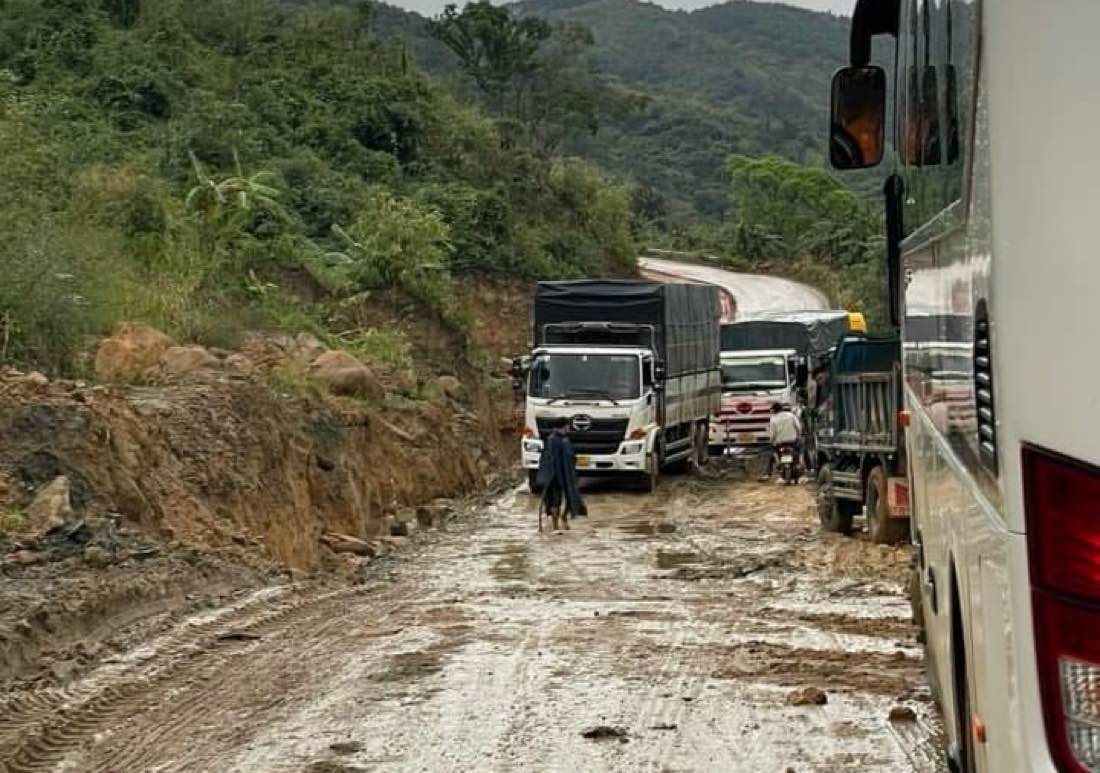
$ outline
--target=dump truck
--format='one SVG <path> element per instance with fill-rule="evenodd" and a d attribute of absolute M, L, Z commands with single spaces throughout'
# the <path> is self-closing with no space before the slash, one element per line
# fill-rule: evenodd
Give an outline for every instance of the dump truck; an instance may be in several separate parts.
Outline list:
<path fill-rule="evenodd" d="M 898 336 L 884 338 L 844 338 L 830 356 L 828 381 L 818 407 L 815 433 L 817 480 L 816 500 L 819 519 L 825 530 L 847 534 L 852 531 L 854 518 L 864 514 L 871 541 L 881 544 L 893 543 L 908 538 L 909 496 L 904 430 L 899 420 L 902 397 L 901 345 Z"/>

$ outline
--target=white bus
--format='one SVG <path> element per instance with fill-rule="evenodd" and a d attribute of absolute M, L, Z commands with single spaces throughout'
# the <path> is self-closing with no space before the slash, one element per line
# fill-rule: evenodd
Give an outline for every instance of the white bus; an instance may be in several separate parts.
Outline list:
<path fill-rule="evenodd" d="M 944 707 L 949 765 L 960 772 L 1100 771 L 1100 295 L 1100 152 L 1100 0 L 857 0 L 852 19 L 851 64 L 833 78 L 830 156 L 836 168 L 865 168 L 888 158 L 887 223 L 892 305 L 905 342 L 907 444 L 911 481 L 912 537 L 931 682 Z M 970 402 L 960 421 L 944 421 L 947 400 Z M 894 75 L 891 88 L 873 60 L 885 61 Z M 952 390 L 935 382 L 944 372 L 952 374 Z"/>

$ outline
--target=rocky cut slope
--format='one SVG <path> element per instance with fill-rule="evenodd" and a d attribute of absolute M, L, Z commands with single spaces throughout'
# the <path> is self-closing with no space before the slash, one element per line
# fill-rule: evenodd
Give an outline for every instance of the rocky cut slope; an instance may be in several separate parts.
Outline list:
<path fill-rule="evenodd" d="M 95 385 L 9 370 L 0 379 L 0 565 L 0 680 L 33 674 L 40 663 L 71 646 L 89 646 L 115 628 L 225 592 L 289 577 L 354 578 L 364 562 L 385 549 L 390 538 L 415 526 L 415 507 L 481 490 L 509 466 L 515 435 L 510 381 L 454 355 L 458 343 L 431 321 L 418 322 L 415 374 L 364 364 L 345 352 L 327 349 L 311 336 L 253 335 L 236 353 L 177 345 L 147 326 L 125 325 L 99 346 L 95 370 L 111 381 Z"/>

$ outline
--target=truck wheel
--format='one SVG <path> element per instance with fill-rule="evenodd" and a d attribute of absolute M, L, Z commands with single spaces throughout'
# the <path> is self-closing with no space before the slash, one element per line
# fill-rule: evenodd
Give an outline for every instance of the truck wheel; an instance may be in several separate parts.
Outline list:
<path fill-rule="evenodd" d="M 887 477 L 881 466 L 876 466 L 870 473 L 865 488 L 866 508 L 869 537 L 874 544 L 894 544 L 905 540 L 909 535 L 909 519 L 890 518 L 887 495 Z"/>
<path fill-rule="evenodd" d="M 852 530 L 853 508 L 846 506 L 850 503 L 838 501 L 832 494 L 832 473 L 831 466 L 827 463 L 822 465 L 819 469 L 816 481 L 817 485 L 816 497 L 819 519 L 824 530 L 848 535 Z"/>
<path fill-rule="evenodd" d="M 530 493 L 534 495 L 538 495 L 542 493 L 541 488 L 537 483 L 538 471 L 534 469 L 529 469 L 527 472 L 528 486 Z"/>

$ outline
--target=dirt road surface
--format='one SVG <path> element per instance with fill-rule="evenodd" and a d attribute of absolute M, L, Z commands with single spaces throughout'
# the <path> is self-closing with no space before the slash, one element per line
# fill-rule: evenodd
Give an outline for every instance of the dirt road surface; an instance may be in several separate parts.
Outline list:
<path fill-rule="evenodd" d="M 936 771 L 940 730 L 902 587 L 907 551 L 819 533 L 810 513 L 810 491 L 752 482 L 712 472 L 664 481 L 654 497 L 597 485 L 588 492 L 591 516 L 564 533 L 536 533 L 536 502 L 522 488 L 410 541 L 406 548 L 371 563 L 360 586 L 274 586 L 162 627 L 157 634 L 139 626 L 129 646 L 65 688 L 24 689 L 0 700 L 0 768 L 11 771 L 77 771 L 85 773 L 229 771 L 335 773 L 353 771 L 862 771 Z"/>
<path fill-rule="evenodd" d="M 654 275 L 659 279 L 661 275 L 718 285 L 732 295 L 736 304 L 736 320 L 745 320 L 763 312 L 798 310 L 817 310 L 829 308 L 828 299 L 819 291 L 807 285 L 787 279 L 762 275 L 734 272 L 708 266 L 653 258 L 643 257 L 638 260 L 640 271 Z"/>

